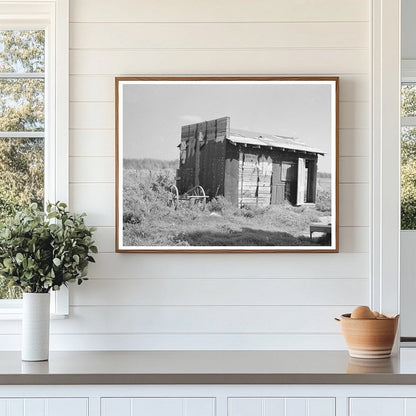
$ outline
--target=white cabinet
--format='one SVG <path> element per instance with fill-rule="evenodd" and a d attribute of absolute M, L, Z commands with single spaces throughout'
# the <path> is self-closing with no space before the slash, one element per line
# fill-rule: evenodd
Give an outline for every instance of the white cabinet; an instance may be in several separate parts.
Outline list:
<path fill-rule="evenodd" d="M 416 385 L 234 385 L 184 385 L 135 385 L 41 385 L 37 386 L 23 385 L 0 385 L 0 416 L 336 416 L 416 416 Z"/>
<path fill-rule="evenodd" d="M 0 416 L 81 416 L 88 416 L 88 398 L 2 398 L 0 401 Z"/>
<path fill-rule="evenodd" d="M 407 416 L 416 415 L 416 398 L 350 398 L 350 409 L 349 416 Z"/>
<path fill-rule="evenodd" d="M 211 416 L 215 415 L 215 398 L 159 398 L 101 398 L 101 416 Z"/>
<path fill-rule="evenodd" d="M 335 398 L 228 398 L 228 416 L 335 416 Z"/>

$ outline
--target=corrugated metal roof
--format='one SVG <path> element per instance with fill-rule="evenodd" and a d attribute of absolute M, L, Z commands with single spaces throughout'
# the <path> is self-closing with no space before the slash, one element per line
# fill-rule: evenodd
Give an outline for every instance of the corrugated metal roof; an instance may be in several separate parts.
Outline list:
<path fill-rule="evenodd" d="M 234 143 L 258 146 L 280 148 L 285 149 L 302 151 L 324 155 L 326 153 L 321 150 L 308 145 L 296 139 L 289 137 L 267 134 L 248 131 L 232 128 L 230 131 L 230 135 L 227 139 Z"/>

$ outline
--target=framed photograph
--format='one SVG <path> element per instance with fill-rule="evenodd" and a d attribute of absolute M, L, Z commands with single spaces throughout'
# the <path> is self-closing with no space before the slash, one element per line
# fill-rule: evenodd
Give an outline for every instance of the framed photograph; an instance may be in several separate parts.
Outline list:
<path fill-rule="evenodd" d="M 338 77 L 117 77 L 116 83 L 116 251 L 123 252 L 338 252 Z"/>

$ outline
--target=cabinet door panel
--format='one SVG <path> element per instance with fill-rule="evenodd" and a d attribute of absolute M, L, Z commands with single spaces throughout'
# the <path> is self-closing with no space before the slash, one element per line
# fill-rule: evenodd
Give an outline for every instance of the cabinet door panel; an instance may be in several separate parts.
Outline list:
<path fill-rule="evenodd" d="M 18 399 L 0 399 L 0 416 L 81 416 L 88 416 L 88 398 L 34 398 L 26 399 L 20 398 Z"/>
<path fill-rule="evenodd" d="M 24 399 L 8 399 L 7 402 L 8 402 L 8 406 L 9 412 L 6 416 L 24 416 Z"/>
<path fill-rule="evenodd" d="M 41 399 L 35 398 L 37 399 L 24 399 L 24 415 L 27 416 L 46 416 L 46 412 L 45 399 Z M 9 416 L 13 416 L 15 415 L 11 415 Z"/>
<path fill-rule="evenodd" d="M 101 416 L 131 416 L 131 398 L 102 398 L 101 401 Z"/>
<path fill-rule="evenodd" d="M 144 398 L 138 399 L 132 399 L 132 416 L 183 416 L 183 403 L 182 399 L 176 399 Z"/>
<path fill-rule="evenodd" d="M 184 400 L 184 416 L 215 416 L 215 399 L 209 398 L 188 398 Z"/>
<path fill-rule="evenodd" d="M 229 416 L 262 416 L 262 399 L 258 398 L 229 398 L 228 401 L 228 410 Z"/>
<path fill-rule="evenodd" d="M 270 398 L 266 400 L 265 399 L 265 403 L 264 407 L 265 411 L 265 415 L 270 416 L 285 416 L 285 399 L 281 398 Z"/>
<path fill-rule="evenodd" d="M 297 398 L 295 399 L 286 399 L 286 409 L 285 416 L 307 416 L 307 407 L 308 403 L 306 399 L 303 399 Z"/>
<path fill-rule="evenodd" d="M 228 416 L 335 416 L 335 399 L 331 398 L 230 398 L 228 401 Z"/>
<path fill-rule="evenodd" d="M 399 398 L 350 398 L 350 416 L 406 416 L 405 409 L 405 399 Z"/>
<path fill-rule="evenodd" d="M 88 416 L 88 399 L 84 398 L 52 398 L 47 400 L 47 416 Z"/>
<path fill-rule="evenodd" d="M 405 415 L 407 416 L 411 416 L 416 415 L 416 398 L 407 398 L 409 399 L 405 399 Z"/>
<path fill-rule="evenodd" d="M 211 416 L 215 415 L 215 399 L 211 398 L 101 398 L 101 416 Z"/>
<path fill-rule="evenodd" d="M 23 399 L 0 399 L 0 416 L 24 416 Z"/>
<path fill-rule="evenodd" d="M 335 399 L 321 398 L 312 398 L 308 400 L 308 416 L 319 416 L 326 415 L 330 416 L 331 415 L 335 416 Z"/>

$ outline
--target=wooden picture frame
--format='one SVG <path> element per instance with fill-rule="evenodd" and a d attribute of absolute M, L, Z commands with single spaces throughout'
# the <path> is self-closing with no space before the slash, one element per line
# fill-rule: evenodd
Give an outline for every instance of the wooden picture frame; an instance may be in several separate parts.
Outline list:
<path fill-rule="evenodd" d="M 339 77 L 213 77 L 119 77 L 115 78 L 116 146 L 116 251 L 120 252 L 237 253 L 262 252 L 339 252 L 338 165 Z"/>

